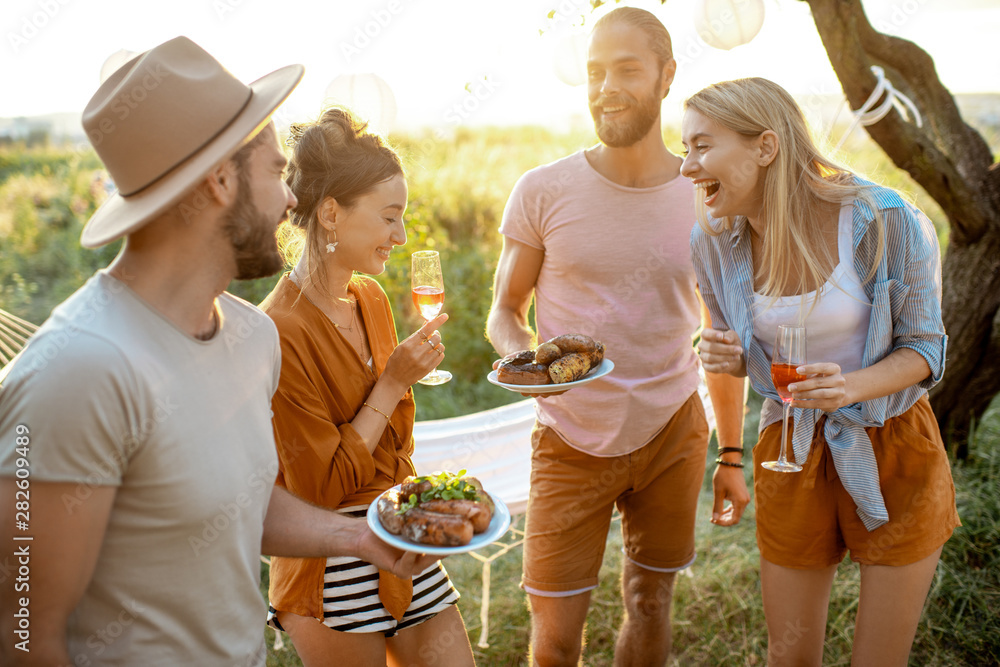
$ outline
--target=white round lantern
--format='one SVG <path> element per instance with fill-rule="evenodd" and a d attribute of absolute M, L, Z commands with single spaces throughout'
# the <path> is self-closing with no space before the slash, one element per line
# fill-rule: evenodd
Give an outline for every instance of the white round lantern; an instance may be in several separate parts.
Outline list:
<path fill-rule="evenodd" d="M 326 104 L 339 104 L 348 108 L 357 116 L 369 122 L 369 130 L 385 135 L 390 132 L 397 116 L 397 106 L 394 94 L 386 81 L 373 73 L 341 74 L 327 86 L 324 97 Z"/>
<path fill-rule="evenodd" d="M 125 49 L 121 49 L 108 57 L 101 66 L 100 73 L 100 82 L 102 83 L 123 65 L 139 54 Z"/>
<path fill-rule="evenodd" d="M 586 63 L 588 42 L 588 35 L 583 32 L 573 32 L 560 37 L 553 47 L 552 62 L 553 70 L 558 79 L 569 86 L 579 86 L 587 81 Z"/>
<path fill-rule="evenodd" d="M 694 18 L 696 31 L 708 45 L 719 49 L 728 50 L 747 43 L 753 39 L 761 29 L 764 18 L 764 7 L 763 0 L 697 0 Z"/>

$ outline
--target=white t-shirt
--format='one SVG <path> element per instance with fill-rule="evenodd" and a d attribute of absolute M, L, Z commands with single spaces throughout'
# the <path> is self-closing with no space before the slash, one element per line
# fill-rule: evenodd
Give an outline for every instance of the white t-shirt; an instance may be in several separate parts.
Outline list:
<path fill-rule="evenodd" d="M 637 450 L 652 439 L 699 386 L 698 361 L 691 342 L 700 325 L 700 310 L 688 240 L 695 220 L 692 181 L 680 177 L 651 188 L 624 187 L 609 180 L 592 168 L 583 151 L 529 171 L 518 181 L 508 201 L 500 231 L 509 237 L 545 252 L 535 289 L 535 320 L 540 343 L 560 334 L 584 333 L 605 343 L 606 357 L 615 363 L 614 371 L 600 379 L 556 397 L 537 400 L 538 421 L 555 429 L 571 446 L 596 456 L 618 456 Z"/>
<path fill-rule="evenodd" d="M 0 475 L 13 475 L 15 426 L 22 423 L 30 429 L 30 481 L 77 482 L 63 502 L 69 512 L 97 486 L 118 487 L 92 579 L 68 622 L 69 655 L 74 664 L 166 666 L 187 665 L 264 665 L 263 625 L 267 611 L 258 587 L 263 520 L 278 467 L 270 416 L 270 401 L 280 373 L 280 353 L 275 325 L 256 308 L 226 293 L 216 299 L 221 327 L 209 342 L 188 336 L 105 271 L 99 272 L 57 309 L 29 343 L 0 390 Z"/>
<path fill-rule="evenodd" d="M 844 373 L 860 370 L 868 333 L 871 310 L 871 302 L 865 293 L 853 260 L 852 227 L 853 201 L 841 206 L 838 222 L 838 264 L 827 281 L 820 289 L 820 299 L 805 319 L 807 345 L 806 356 L 808 363 L 836 362 Z M 807 312 L 816 296 L 816 291 L 803 295 L 779 297 L 769 309 L 770 298 L 759 294 L 754 294 L 754 336 L 769 359 L 773 353 L 774 337 L 779 324 L 799 325 L 802 312 Z"/>

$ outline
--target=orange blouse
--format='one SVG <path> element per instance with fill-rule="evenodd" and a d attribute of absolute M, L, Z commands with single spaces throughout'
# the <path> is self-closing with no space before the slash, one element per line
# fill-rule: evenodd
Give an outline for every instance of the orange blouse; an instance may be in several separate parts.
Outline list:
<path fill-rule="evenodd" d="M 415 408 L 411 389 L 398 403 L 372 454 L 351 423 L 375 385 L 398 341 L 388 298 L 377 282 L 368 277 L 355 277 L 348 288 L 356 297 L 367 332 L 374 368 L 369 367 L 323 312 L 305 297 L 286 273 L 259 307 L 275 321 L 280 337 L 282 363 L 279 386 L 272 400 L 273 424 L 279 460 L 278 484 L 310 503 L 334 509 L 371 503 L 380 493 L 415 473 L 412 461 Z M 271 558 L 269 596 L 270 604 L 276 609 L 322 619 L 325 558 Z M 380 594 L 388 610 L 396 617 L 400 594 L 408 598 L 409 583 L 396 579 L 397 585 L 387 584 L 387 573 L 380 572 Z M 387 585 L 394 589 L 395 605 L 387 599 Z"/>

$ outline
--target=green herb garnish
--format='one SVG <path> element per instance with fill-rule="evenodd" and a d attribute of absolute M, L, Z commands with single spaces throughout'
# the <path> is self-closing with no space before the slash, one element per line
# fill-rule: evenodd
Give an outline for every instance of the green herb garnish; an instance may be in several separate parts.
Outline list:
<path fill-rule="evenodd" d="M 425 502 L 436 499 L 449 500 L 465 499 L 478 500 L 478 489 L 473 485 L 462 478 L 467 471 L 463 469 L 458 473 L 443 472 L 436 475 L 423 476 L 414 478 L 411 482 L 416 483 L 428 481 L 433 484 L 431 489 L 420 494 L 419 500 L 416 494 L 410 494 L 409 498 L 401 504 L 397 514 L 402 514 L 416 506 L 421 502 Z"/>

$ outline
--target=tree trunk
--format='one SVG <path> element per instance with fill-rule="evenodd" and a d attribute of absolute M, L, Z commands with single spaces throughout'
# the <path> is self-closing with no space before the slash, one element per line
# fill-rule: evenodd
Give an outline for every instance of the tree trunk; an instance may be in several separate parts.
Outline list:
<path fill-rule="evenodd" d="M 949 338 L 945 378 L 931 391 L 931 402 L 945 438 L 954 447 L 959 458 L 966 458 L 970 430 L 1000 390 L 1000 164 L 995 164 L 986 141 L 963 121 L 951 93 L 940 83 L 931 56 L 911 42 L 876 32 L 868 21 L 859 0 L 803 0 L 809 3 L 819 34 L 852 109 L 860 108 L 875 88 L 877 80 L 870 66 L 881 66 L 891 84 L 915 103 L 923 119 L 922 129 L 902 118 L 895 110 L 866 130 L 898 167 L 907 171 L 941 206 L 948 218 L 950 236 L 943 263 L 943 319 Z"/>

